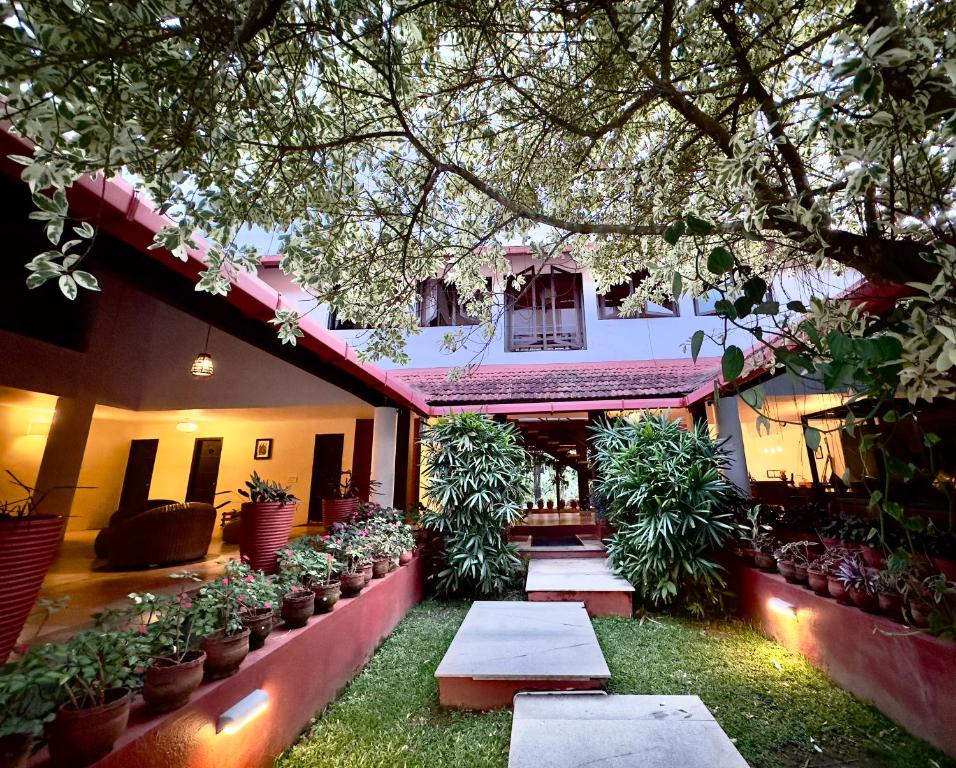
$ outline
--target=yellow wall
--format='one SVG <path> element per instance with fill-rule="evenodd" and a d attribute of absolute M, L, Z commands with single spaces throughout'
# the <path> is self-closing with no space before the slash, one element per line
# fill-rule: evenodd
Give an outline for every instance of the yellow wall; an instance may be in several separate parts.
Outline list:
<path fill-rule="evenodd" d="M 12 482 L 5 471 L 9 470 L 23 483 L 32 486 L 36 480 L 56 402 L 55 396 L 0 387 L 0 499 L 13 500 L 22 498 L 24 494 Z"/>
<path fill-rule="evenodd" d="M 351 467 L 355 418 L 371 418 L 371 409 L 358 408 L 304 407 L 184 412 L 136 412 L 97 406 L 80 475 L 80 484 L 97 486 L 95 490 L 78 492 L 71 513 L 70 528 L 74 530 L 103 528 L 118 504 L 131 440 L 156 438 L 159 443 L 150 494 L 152 498 L 184 499 L 195 439 L 207 437 L 224 438 L 217 490 L 235 492 L 255 469 L 263 477 L 291 486 L 300 500 L 296 523 L 305 523 L 307 516 L 315 434 L 344 433 L 343 470 Z M 253 451 L 256 438 L 273 438 L 273 454 L 270 460 L 253 460 Z M 199 427 L 195 432 L 178 431 L 177 422 L 192 421 Z M 218 498 L 240 504 L 240 497 L 233 493 Z"/>

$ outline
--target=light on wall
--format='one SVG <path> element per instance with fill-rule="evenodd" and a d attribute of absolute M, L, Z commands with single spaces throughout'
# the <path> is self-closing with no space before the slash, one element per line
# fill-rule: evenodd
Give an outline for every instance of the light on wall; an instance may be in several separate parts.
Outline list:
<path fill-rule="evenodd" d="M 269 697 L 267 692 L 261 689 L 256 689 L 220 715 L 217 724 L 217 733 L 225 733 L 230 734 L 235 733 L 264 711 L 268 707 Z"/>
<path fill-rule="evenodd" d="M 768 608 L 773 612 L 782 615 L 787 615 L 793 617 L 797 616 L 797 606 L 778 597 L 771 597 L 767 603 Z"/>
<path fill-rule="evenodd" d="M 188 433 L 197 432 L 198 426 L 195 422 L 189 421 L 181 421 L 176 424 L 176 429 L 179 431 Z"/>
<path fill-rule="evenodd" d="M 209 339 L 211 331 L 211 324 L 207 329 L 207 334 L 203 352 L 198 355 L 193 362 L 189 372 L 194 376 L 200 378 L 204 378 L 211 377 L 214 373 L 214 363 L 212 358 L 208 353 Z"/>
<path fill-rule="evenodd" d="M 37 419 L 31 419 L 28 424 L 27 432 L 27 436 L 46 436 L 48 433 L 51 426 L 51 419 L 39 418 Z"/>

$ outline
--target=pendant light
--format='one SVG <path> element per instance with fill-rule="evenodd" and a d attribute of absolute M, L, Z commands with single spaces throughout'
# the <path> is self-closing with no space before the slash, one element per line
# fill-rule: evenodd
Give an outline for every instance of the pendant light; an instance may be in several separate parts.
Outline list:
<path fill-rule="evenodd" d="M 194 377 L 201 378 L 206 378 L 211 377 L 214 373 L 214 363 L 212 358 L 208 353 L 209 340 L 211 329 L 211 324 L 207 329 L 207 334 L 203 352 L 197 355 L 190 368 L 190 372 Z"/>

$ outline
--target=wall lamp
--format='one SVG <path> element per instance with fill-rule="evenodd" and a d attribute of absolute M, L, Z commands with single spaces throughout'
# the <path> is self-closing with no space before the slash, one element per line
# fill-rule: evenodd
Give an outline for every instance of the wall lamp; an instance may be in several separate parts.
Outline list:
<path fill-rule="evenodd" d="M 256 689 L 220 715 L 217 724 L 217 733 L 224 733 L 231 734 L 237 732 L 248 723 L 259 715 L 267 708 L 269 700 L 269 694 L 261 689 Z"/>
<path fill-rule="evenodd" d="M 767 606 L 772 612 L 784 615 L 797 616 L 798 609 L 796 605 L 777 597 L 771 597 L 768 601 Z"/>

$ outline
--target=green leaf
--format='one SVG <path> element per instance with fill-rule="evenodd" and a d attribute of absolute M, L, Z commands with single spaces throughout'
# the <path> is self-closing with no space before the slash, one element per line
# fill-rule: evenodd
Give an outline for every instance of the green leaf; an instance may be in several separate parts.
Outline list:
<path fill-rule="evenodd" d="M 675 245 L 684 233 L 686 229 L 685 225 L 683 221 L 677 221 L 667 227 L 664 232 L 663 237 L 665 241 L 670 245 Z"/>
<path fill-rule="evenodd" d="M 734 264 L 734 258 L 730 251 L 720 245 L 711 251 L 707 261 L 707 270 L 716 275 L 721 275 L 731 270 Z"/>
<path fill-rule="evenodd" d="M 675 300 L 678 300 L 683 291 L 683 287 L 682 276 L 679 272 L 675 272 L 672 281 L 672 294 Z"/>
<path fill-rule="evenodd" d="M 804 431 L 804 436 L 807 447 L 812 451 L 815 451 L 820 445 L 822 436 L 819 430 L 812 427 L 806 427 Z"/>
<path fill-rule="evenodd" d="M 713 225 L 708 221 L 691 214 L 686 217 L 687 226 L 692 234 L 701 235 L 707 235 L 711 233 L 713 229 Z"/>
<path fill-rule="evenodd" d="M 78 291 L 76 281 L 69 275 L 63 275 L 57 280 L 61 291 L 68 299 L 73 300 L 76 298 Z"/>
<path fill-rule="evenodd" d="M 787 309 L 791 311 L 802 313 L 806 313 L 808 311 L 806 307 L 803 302 L 796 300 L 790 301 L 786 304 Z"/>
<path fill-rule="evenodd" d="M 705 334 L 703 330 L 697 330 L 693 335 L 691 341 L 691 352 L 693 361 L 696 363 L 705 337 Z"/>
<path fill-rule="evenodd" d="M 722 359 L 722 374 L 725 381 L 729 383 L 736 379 L 742 371 L 744 366 L 744 355 L 741 349 L 735 345 L 730 345 L 724 352 Z"/>
<path fill-rule="evenodd" d="M 77 270 L 71 273 L 71 274 L 74 279 L 80 286 L 89 290 L 100 291 L 100 287 L 95 276 L 83 270 Z"/>

